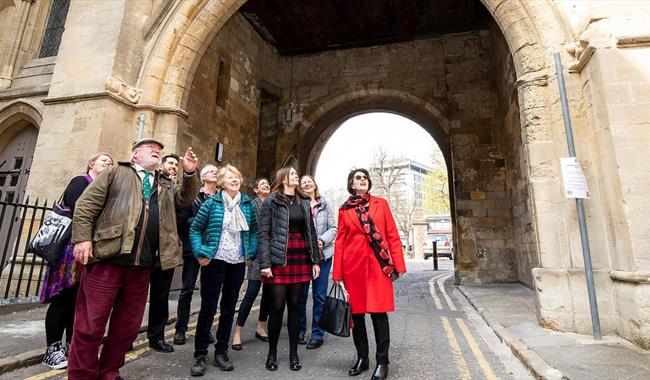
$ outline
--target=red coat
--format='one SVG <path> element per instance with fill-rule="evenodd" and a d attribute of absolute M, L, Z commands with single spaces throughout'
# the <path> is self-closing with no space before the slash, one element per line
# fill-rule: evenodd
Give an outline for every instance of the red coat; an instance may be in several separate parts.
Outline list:
<path fill-rule="evenodd" d="M 394 312 L 394 300 L 392 280 L 383 273 L 379 263 L 363 231 L 356 212 L 353 208 L 347 209 L 340 208 L 338 222 L 338 233 L 335 243 L 335 249 L 332 279 L 336 281 L 343 281 L 349 297 L 352 313 Z M 374 222 L 377 230 L 388 245 L 396 272 L 401 273 L 406 272 L 405 264 L 401 242 L 395 222 L 386 199 L 370 196 L 369 214 Z"/>

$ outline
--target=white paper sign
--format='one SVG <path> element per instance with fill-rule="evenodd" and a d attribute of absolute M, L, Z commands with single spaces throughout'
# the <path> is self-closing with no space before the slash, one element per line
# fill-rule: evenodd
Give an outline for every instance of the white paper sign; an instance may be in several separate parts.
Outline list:
<path fill-rule="evenodd" d="M 589 199 L 590 195 L 586 178 L 576 157 L 565 157 L 560 159 L 565 192 L 565 198 L 578 198 Z"/>

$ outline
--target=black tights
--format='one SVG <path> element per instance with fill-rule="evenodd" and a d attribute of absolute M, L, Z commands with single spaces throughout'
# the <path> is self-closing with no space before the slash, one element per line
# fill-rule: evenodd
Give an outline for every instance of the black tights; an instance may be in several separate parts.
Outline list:
<path fill-rule="evenodd" d="M 74 316 L 77 293 L 79 285 L 77 284 L 73 286 L 62 290 L 50 300 L 50 304 L 47 311 L 45 321 L 46 335 L 47 345 L 49 346 L 54 343 L 61 341 L 65 329 L 66 338 L 66 342 L 70 344 L 73 330 Z"/>
<path fill-rule="evenodd" d="M 268 303 L 269 313 L 268 327 L 269 345 L 268 357 L 277 357 L 277 347 L 281 330 L 285 305 L 287 305 L 288 313 L 287 317 L 291 358 L 298 356 L 297 351 L 298 344 L 299 324 L 300 311 L 299 302 L 303 289 L 305 283 L 295 283 L 293 284 L 265 284 L 263 298 L 266 297 Z"/>

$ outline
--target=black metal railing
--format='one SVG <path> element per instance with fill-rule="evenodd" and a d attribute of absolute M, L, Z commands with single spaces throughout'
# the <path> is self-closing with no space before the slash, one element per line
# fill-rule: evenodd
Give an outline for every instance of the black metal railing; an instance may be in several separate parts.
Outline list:
<path fill-rule="evenodd" d="M 48 200 L 39 205 L 39 198 L 32 205 L 28 197 L 23 202 L 13 201 L 0 201 L 0 268 L 2 272 L 0 279 L 0 306 L 17 303 L 36 302 L 40 291 L 46 264 L 44 260 L 26 251 L 28 245 L 41 226 L 44 219 L 52 208 L 52 205 L 48 205 Z"/>

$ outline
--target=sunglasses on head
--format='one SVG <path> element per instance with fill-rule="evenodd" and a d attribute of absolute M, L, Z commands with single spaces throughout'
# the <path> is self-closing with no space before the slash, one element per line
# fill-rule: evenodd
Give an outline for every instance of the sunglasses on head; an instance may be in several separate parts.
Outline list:
<path fill-rule="evenodd" d="M 358 174 L 354 176 L 354 179 L 357 180 L 366 180 L 369 178 L 365 175 L 360 175 Z"/>

